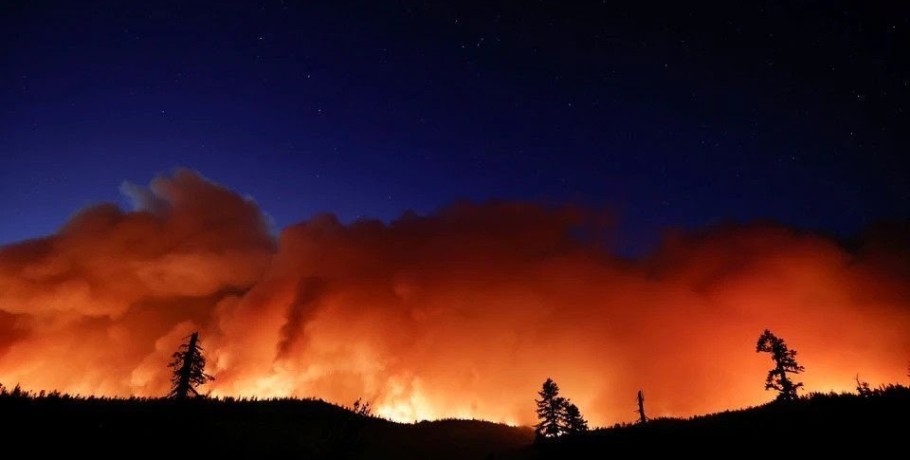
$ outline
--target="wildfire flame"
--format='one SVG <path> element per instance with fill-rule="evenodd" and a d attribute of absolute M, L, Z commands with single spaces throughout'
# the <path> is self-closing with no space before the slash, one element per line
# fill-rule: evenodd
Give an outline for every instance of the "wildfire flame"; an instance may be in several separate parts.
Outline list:
<path fill-rule="evenodd" d="M 910 250 L 906 229 L 881 226 L 847 248 L 830 238 L 770 224 L 718 227 L 701 231 L 669 233 L 658 252 L 638 260 L 622 259 L 601 248 L 600 239 L 583 234 L 598 217 L 579 209 L 549 209 L 523 203 L 456 204 L 424 217 L 409 213 L 388 224 L 367 219 L 344 225 L 331 215 L 321 215 L 284 229 L 276 241 L 256 204 L 187 170 L 154 180 L 149 188 L 125 186 L 137 207 L 130 213 L 106 203 L 82 210 L 54 235 L 0 248 L 0 380 L 3 384 L 84 394 L 157 396 L 168 393 L 168 357 L 191 331 L 200 330 L 214 382 L 202 389 L 215 395 L 319 397 L 345 405 L 363 396 L 381 416 L 407 421 L 448 417 L 474 418 L 532 424 L 534 392 L 551 376 L 595 425 L 634 420 L 636 390 L 645 388 L 649 416 L 686 415 L 761 403 L 774 397 L 762 389 L 769 358 L 754 351 L 756 337 L 767 327 L 786 339 L 808 371 L 799 377 L 810 391 L 851 390 L 856 372 L 872 383 L 901 381 L 910 355 Z"/>

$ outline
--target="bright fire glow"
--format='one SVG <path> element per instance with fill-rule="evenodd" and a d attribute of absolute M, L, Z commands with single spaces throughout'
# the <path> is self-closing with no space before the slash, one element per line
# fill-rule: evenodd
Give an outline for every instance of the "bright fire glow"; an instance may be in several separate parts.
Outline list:
<path fill-rule="evenodd" d="M 597 229 L 583 210 L 547 210 L 528 204 L 455 205 L 428 216 L 407 215 L 389 224 L 366 220 L 345 226 L 326 214 L 287 228 L 275 242 L 256 204 L 185 171 L 153 181 L 151 188 L 127 187 L 138 208 L 131 213 L 103 204 L 82 211 L 54 236 L 0 248 L 0 382 L 30 389 L 54 389 L 81 394 L 164 395 L 168 387 L 168 357 L 191 330 L 199 330 L 215 381 L 204 390 L 216 395 L 317 397 L 346 405 L 363 396 L 379 415 L 402 421 L 451 417 L 532 424 L 534 395 L 545 378 L 553 377 L 596 426 L 633 420 L 636 390 L 644 388 L 649 416 L 686 415 L 763 403 L 774 396 L 762 389 L 770 358 L 753 350 L 760 331 L 769 327 L 795 350 L 808 371 L 799 377 L 810 391 L 852 390 L 855 373 L 874 385 L 904 380 L 910 352 L 910 257 L 906 234 L 884 228 L 865 236 L 858 248 L 848 251 L 830 239 L 773 225 L 737 226 L 669 236 L 657 253 L 636 262 L 612 256 L 573 229 Z"/>

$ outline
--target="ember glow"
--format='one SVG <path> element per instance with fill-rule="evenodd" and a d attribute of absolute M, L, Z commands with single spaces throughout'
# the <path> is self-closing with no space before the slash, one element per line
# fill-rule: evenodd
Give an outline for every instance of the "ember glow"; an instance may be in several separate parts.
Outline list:
<path fill-rule="evenodd" d="M 390 223 L 366 220 L 344 225 L 327 213 L 284 229 L 276 239 L 255 203 L 183 169 L 146 187 L 124 186 L 137 208 L 129 213 L 107 203 L 80 211 L 57 234 L 0 248 L 0 382 L 33 390 L 52 389 L 81 394 L 159 396 L 168 392 L 168 358 L 188 332 L 199 329 L 215 381 L 204 388 L 216 395 L 317 397 L 345 405 L 363 396 L 381 415 L 405 421 L 446 417 L 474 418 L 532 424 L 534 392 L 550 376 L 596 425 L 634 420 L 636 390 L 645 389 L 649 415 L 687 415 L 762 403 L 774 397 L 762 388 L 770 361 L 753 346 L 765 327 L 786 339 L 808 371 L 799 376 L 809 391 L 852 390 L 855 373 L 874 384 L 904 380 L 910 351 L 910 255 L 905 232 L 881 225 L 847 248 L 828 238 L 769 224 L 719 227 L 697 232 L 670 232 L 658 252 L 640 260 L 621 259 L 604 250 L 597 232 L 603 219 L 582 209 L 548 209 L 525 203 L 456 204 L 426 216 L 407 214 Z"/>

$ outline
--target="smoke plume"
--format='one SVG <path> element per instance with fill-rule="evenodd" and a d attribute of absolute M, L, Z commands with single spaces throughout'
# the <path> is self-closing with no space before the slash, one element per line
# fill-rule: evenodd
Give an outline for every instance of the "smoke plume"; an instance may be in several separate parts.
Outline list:
<path fill-rule="evenodd" d="M 408 213 L 389 223 L 365 219 L 346 225 L 327 213 L 285 228 L 276 240 L 256 204 L 185 169 L 141 187 L 123 187 L 136 203 L 132 212 L 105 203 L 81 211 L 54 235 L 0 248 L 0 382 L 84 394 L 157 396 L 168 392 L 168 357 L 190 331 L 199 330 L 215 381 L 202 390 L 217 395 L 318 397 L 345 405 L 363 396 L 383 415 L 400 420 L 471 417 L 516 423 L 532 423 L 535 391 L 550 376 L 596 425 L 634 420 L 636 390 L 645 389 L 649 415 L 686 415 L 762 403 L 774 397 L 762 389 L 769 357 L 755 353 L 755 341 L 765 327 L 786 339 L 808 371 L 799 377 L 810 391 L 851 390 L 856 372 L 873 384 L 903 380 L 910 357 L 910 245 L 906 226 L 881 225 L 848 244 L 820 235 L 768 224 L 718 226 L 695 232 L 669 232 L 657 252 L 635 261 L 614 256 L 584 230 L 597 229 L 598 216 L 579 208 L 552 209 L 525 203 L 454 204 L 427 216 Z"/>

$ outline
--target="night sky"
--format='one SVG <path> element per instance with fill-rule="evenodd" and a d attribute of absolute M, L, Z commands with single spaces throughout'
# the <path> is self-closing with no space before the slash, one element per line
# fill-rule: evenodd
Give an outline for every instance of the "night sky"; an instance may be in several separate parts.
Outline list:
<path fill-rule="evenodd" d="M 76 210 L 102 200 L 128 204 L 117 189 L 124 180 L 141 184 L 182 165 L 255 199 L 279 228 L 323 211 L 336 212 L 345 222 L 361 216 L 391 219 L 410 208 L 425 213 L 460 198 L 528 200 L 550 204 L 575 203 L 612 212 L 619 224 L 615 244 L 620 253 L 640 254 L 652 247 L 665 227 L 698 227 L 726 221 L 770 220 L 845 236 L 878 219 L 910 218 L 910 8 L 903 2 L 722 2 L 693 6 L 687 3 L 551 1 L 491 2 L 281 2 L 61 2 L 13 1 L 0 5 L 0 85 L 0 244 L 52 233 Z"/>

